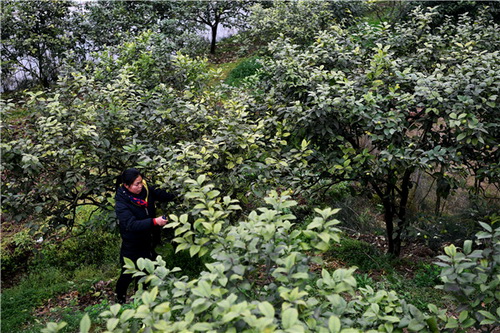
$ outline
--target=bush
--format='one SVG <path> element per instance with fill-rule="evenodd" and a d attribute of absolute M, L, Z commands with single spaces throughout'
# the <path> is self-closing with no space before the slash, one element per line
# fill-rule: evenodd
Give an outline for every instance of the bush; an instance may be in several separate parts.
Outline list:
<path fill-rule="evenodd" d="M 119 256 L 120 237 L 116 233 L 102 232 L 89 232 L 78 236 L 74 236 L 60 241 L 52 242 L 43 245 L 41 250 L 37 254 L 33 263 L 35 268 L 49 267 L 52 266 L 61 268 L 69 271 L 74 270 L 82 265 L 93 265 L 96 267 L 108 262 L 117 261 Z"/>
<path fill-rule="evenodd" d="M 28 262 L 33 255 L 35 247 L 35 241 L 29 233 L 29 230 L 25 229 L 10 236 L 3 235 L 2 240 L 2 254 L 1 263 L 2 279 L 10 278 L 20 271 L 24 270 Z M 3 234 L 7 228 L 3 227 Z"/>
<path fill-rule="evenodd" d="M 331 272 L 323 269 L 318 277 L 311 272 L 310 263 L 322 264 L 319 254 L 328 251 L 333 244 L 340 241 L 339 231 L 335 226 L 340 222 L 333 218 L 337 210 L 328 209 L 315 209 L 316 215 L 302 231 L 294 227 L 295 216 L 289 212 L 297 203 L 290 199 L 289 192 L 271 191 L 265 199 L 267 206 L 259 208 L 237 223 L 231 221 L 231 212 L 238 209 L 237 202 L 228 197 L 220 198 L 219 193 L 209 184 L 204 184 L 205 177 L 201 176 L 196 180 L 188 180 L 189 189 L 185 197 L 195 204 L 191 214 L 171 215 L 171 227 L 176 228 L 178 250 L 185 249 L 192 255 L 208 255 L 215 261 L 205 265 L 206 269 L 195 279 L 175 276 L 179 269 L 167 269 L 165 260 L 158 256 L 155 261 L 140 259 L 135 263 L 126 260 L 127 270 L 149 286 L 147 291 L 140 288 L 135 296 L 134 307 L 123 310 L 120 304 L 113 305 L 100 315 L 107 318 L 106 329 L 111 332 L 129 331 L 138 326 L 167 332 L 190 331 L 259 332 L 265 331 L 315 332 L 337 332 L 350 328 L 348 332 L 360 332 L 372 330 L 394 331 L 406 328 L 410 331 L 431 331 L 436 324 L 414 306 L 406 304 L 394 291 L 376 290 L 368 285 L 357 289 L 354 269 L 337 269 Z M 91 325 L 90 317 L 86 314 L 81 322 L 81 332 L 88 332 Z M 49 323 L 44 332 L 58 332 L 64 324 Z"/>
<path fill-rule="evenodd" d="M 437 257 L 440 261 L 436 264 L 442 267 L 441 278 L 443 285 L 438 286 L 450 294 L 449 297 L 458 302 L 460 314 L 459 319 L 449 318 L 446 328 L 467 328 L 471 327 L 487 329 L 491 333 L 500 326 L 500 227 L 492 228 L 496 223 L 500 223 L 498 216 L 491 224 L 480 222 L 483 230 L 476 234 L 476 247 L 474 250 L 472 240 L 465 240 L 461 251 L 454 245 L 446 246 L 445 254 Z"/>

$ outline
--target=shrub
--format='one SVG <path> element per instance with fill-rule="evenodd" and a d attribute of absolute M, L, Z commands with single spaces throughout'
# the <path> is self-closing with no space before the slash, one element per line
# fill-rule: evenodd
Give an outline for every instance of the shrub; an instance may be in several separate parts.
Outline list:
<path fill-rule="evenodd" d="M 2 279 L 13 276 L 17 272 L 25 268 L 26 264 L 33 255 L 33 252 L 36 244 L 33 238 L 29 233 L 29 230 L 25 229 L 25 230 L 20 231 L 11 236 L 2 236 L 2 256 L 1 263 Z"/>
<path fill-rule="evenodd" d="M 36 255 L 34 262 L 34 267 L 46 267 L 53 266 L 69 270 L 73 270 L 83 265 L 93 265 L 98 266 L 110 261 L 117 260 L 118 256 L 118 251 L 120 243 L 120 238 L 116 233 L 102 232 L 88 232 L 81 235 L 68 238 L 58 242 L 50 242 L 42 246 L 42 248 Z"/>
<path fill-rule="evenodd" d="M 455 245 L 446 246 L 445 254 L 437 257 L 440 261 L 436 263 L 443 268 L 441 272 L 441 279 L 443 283 L 439 287 L 449 293 L 451 298 L 459 303 L 458 311 L 461 311 L 458 319 L 449 318 L 446 327 L 451 329 L 475 327 L 485 329 L 491 332 L 500 326 L 500 227 L 493 228 L 494 224 L 500 222 L 498 216 L 491 224 L 479 223 L 484 230 L 476 233 L 476 249 L 474 249 L 472 240 L 466 240 L 460 252 Z"/>
<path fill-rule="evenodd" d="M 340 241 L 339 231 L 335 226 L 340 222 L 333 218 L 338 210 L 326 209 L 315 209 L 316 215 L 304 230 L 293 229 L 295 216 L 288 211 L 297 203 L 291 199 L 288 190 L 279 194 L 272 190 L 265 199 L 268 206 L 259 208 L 237 223 L 232 222 L 230 217 L 238 203 L 228 197 L 220 198 L 218 191 L 208 184 L 204 184 L 205 177 L 201 176 L 196 180 L 187 181 L 190 188 L 185 197 L 196 204 L 191 214 L 171 215 L 172 227 L 176 228 L 178 250 L 186 249 L 193 255 L 208 255 L 215 261 L 205 265 L 206 269 L 195 279 L 176 276 L 177 268 L 168 269 L 164 260 L 159 256 L 155 261 L 140 259 L 135 263 L 126 261 L 128 271 L 141 279 L 141 283 L 148 285 L 148 290 L 139 289 L 135 297 L 135 307 L 123 310 L 120 304 L 113 305 L 100 315 L 107 318 L 106 327 L 109 332 L 131 331 L 133 326 L 168 332 L 187 331 L 261 332 L 265 331 L 294 332 L 314 331 L 319 332 L 358 332 L 374 330 L 387 331 L 406 329 L 413 331 L 432 331 L 436 322 L 411 305 L 406 304 L 394 291 L 376 290 L 367 284 L 364 288 L 357 288 L 353 268 L 330 271 L 322 269 L 313 287 L 310 283 L 315 276 L 309 266 L 314 262 L 321 264 L 321 257 L 316 255 L 328 251 L 333 244 Z M 92 323 L 87 314 L 81 321 L 81 332 L 88 332 Z M 49 323 L 43 332 L 58 332 L 64 324 Z"/>

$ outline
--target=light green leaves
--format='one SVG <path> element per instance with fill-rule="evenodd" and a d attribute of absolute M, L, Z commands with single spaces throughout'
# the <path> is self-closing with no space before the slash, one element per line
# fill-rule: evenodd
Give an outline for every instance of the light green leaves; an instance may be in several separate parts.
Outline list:
<path fill-rule="evenodd" d="M 462 253 L 453 244 L 445 248 L 446 255 L 439 256 L 438 265 L 444 267 L 441 273 L 441 278 L 444 284 L 438 287 L 449 292 L 452 297 L 467 310 L 460 313 L 458 319 L 447 318 L 446 328 L 466 328 L 479 325 L 490 325 L 500 321 L 496 304 L 500 295 L 497 290 L 500 285 L 500 269 L 498 265 L 500 256 L 500 248 L 498 241 L 500 237 L 500 228 L 493 229 L 492 225 L 480 222 L 483 231 L 476 233 L 476 241 L 480 249 L 473 250 L 473 241 L 465 240 Z M 480 316 L 471 314 L 479 312 Z"/>
<path fill-rule="evenodd" d="M 298 322 L 298 311 L 294 308 L 288 308 L 283 311 L 281 316 L 282 320 L 282 324 L 285 329 L 290 329 L 295 326 Z"/>
<path fill-rule="evenodd" d="M 90 329 L 91 325 L 91 321 L 88 315 L 89 314 L 85 314 L 81 320 L 80 323 L 80 333 L 88 333 Z"/>

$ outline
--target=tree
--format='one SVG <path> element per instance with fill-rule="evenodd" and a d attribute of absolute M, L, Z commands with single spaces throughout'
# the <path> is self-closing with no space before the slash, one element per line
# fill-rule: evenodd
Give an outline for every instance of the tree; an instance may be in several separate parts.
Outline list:
<path fill-rule="evenodd" d="M 378 29 L 364 24 L 357 31 L 338 28 L 319 34 L 312 45 L 303 48 L 285 39 L 270 44 L 271 55 L 263 64 L 260 76 L 252 90 L 259 92 L 260 103 L 256 107 L 257 111 L 275 116 L 278 120 L 287 122 L 296 140 L 312 141 L 311 149 L 317 151 L 309 163 L 316 168 L 316 175 L 331 177 L 332 183 L 348 180 L 357 181 L 373 190 L 384 210 L 389 253 L 398 256 L 408 223 L 407 210 L 410 190 L 415 184 L 411 177 L 416 170 L 422 170 L 448 186 L 443 186 L 443 195 L 457 183 L 456 178 L 465 170 L 481 181 L 499 183 L 498 161 L 500 154 L 498 149 L 499 127 L 495 117 L 499 88 L 498 51 L 491 47 L 499 42 L 498 26 L 481 16 L 474 21 L 464 16 L 457 25 L 445 24 L 433 34 L 431 26 L 435 11 L 414 11 L 413 21 L 392 28 L 387 24 Z"/>
<path fill-rule="evenodd" d="M 270 6 L 267 2 L 259 2 L 249 9 L 250 15 L 248 19 L 248 28 L 243 35 L 242 38 L 250 41 L 250 43 L 258 45 L 265 45 L 282 35 L 290 39 L 292 42 L 304 45 L 312 43 L 316 34 L 320 31 L 327 30 L 337 25 L 347 26 L 352 25 L 363 12 L 363 2 L 333 1 L 273 1 Z"/>
<path fill-rule="evenodd" d="M 7 69 L 6 76 L 15 77 L 20 71 L 31 75 L 32 79 L 37 81 L 45 87 L 48 87 L 50 83 L 56 80 L 59 68 L 66 55 L 66 51 L 75 48 L 75 43 L 70 34 L 71 28 L 70 19 L 72 15 L 70 9 L 72 2 L 55 0 L 51 1 L 44 0 L 28 1 L 14 1 L 8 0 L 2 2 L 2 13 L 1 17 L 2 27 L 2 44 L 1 48 L 2 58 L 2 71 Z"/>
<path fill-rule="evenodd" d="M 86 46 L 88 52 L 104 50 L 108 47 L 118 46 L 149 31 L 154 33 L 151 40 L 151 46 L 155 48 L 155 52 L 162 53 L 154 56 L 167 57 L 178 52 L 188 55 L 195 55 L 201 53 L 200 50 L 206 48 L 206 42 L 202 37 L 196 34 L 196 26 L 190 21 L 184 20 L 182 15 L 177 15 L 175 2 L 165 1 L 93 1 L 85 3 L 82 22 L 81 37 L 82 44 Z"/>
<path fill-rule="evenodd" d="M 2 182 L 2 210 L 7 218 L 20 222 L 28 220 L 33 229 L 49 233 L 55 228 L 63 226 L 72 227 L 77 207 L 83 205 L 91 205 L 107 211 L 112 197 L 114 177 L 127 167 L 139 164 L 141 160 L 156 157 L 159 147 L 173 145 L 169 139 L 178 140 L 178 136 L 158 136 L 156 129 L 160 128 L 160 123 L 170 117 L 167 109 L 183 103 L 183 98 L 176 99 L 179 89 L 192 89 L 191 97 L 196 98 L 196 90 L 202 90 L 204 85 L 211 77 L 204 60 L 179 56 L 158 60 L 149 49 L 150 34 L 144 34 L 109 53 L 103 53 L 96 63 L 82 71 L 69 65 L 63 71 L 57 86 L 51 91 L 28 92 L 24 104 L 27 116 L 24 120 L 22 134 L 12 128 L 6 128 L 2 134 L 2 173 L 8 176 L 9 182 Z M 7 100 L 2 102 L 3 110 L 8 114 L 16 105 Z M 40 217 L 33 220 L 30 216 Z"/>
<path fill-rule="evenodd" d="M 106 46 L 115 46 L 121 44 L 126 39 L 135 37 L 147 30 L 156 31 L 160 24 L 164 20 L 168 20 L 171 15 L 169 6 L 169 2 L 147 1 L 97 1 L 85 3 L 85 36 L 91 43 L 94 50 L 101 50 Z"/>
<path fill-rule="evenodd" d="M 179 21 L 187 20 L 203 26 L 208 26 L 211 32 L 210 53 L 215 55 L 218 27 L 221 25 L 225 27 L 239 27 L 244 24 L 243 19 L 246 17 L 248 8 L 253 1 L 233 0 L 235 1 L 175 1 L 177 13 L 178 13 Z"/>
<path fill-rule="evenodd" d="M 2 208 L 6 218 L 21 222 L 28 219 L 32 227 L 50 235 L 54 228 L 73 226 L 77 206 L 91 205 L 106 212 L 112 212 L 113 178 L 127 167 L 136 166 L 159 179 L 175 188 L 181 186 L 186 178 L 205 172 L 217 175 L 216 179 L 219 186 L 242 197 L 248 192 L 247 174 L 258 174 L 277 183 L 282 166 L 301 165 L 308 153 L 307 144 L 302 145 L 301 149 L 281 153 L 281 135 L 273 135 L 271 141 L 260 132 L 264 125 L 250 113 L 244 100 L 229 98 L 230 94 L 225 88 L 210 90 L 208 83 L 213 81 L 213 71 L 209 68 L 207 59 L 192 58 L 179 54 L 172 56 L 157 52 L 150 40 L 156 38 L 154 33 L 143 33 L 133 40 L 104 52 L 83 70 L 70 66 L 63 71 L 59 82 L 52 92 L 29 92 L 24 105 L 27 116 L 22 134 L 8 127 L 2 135 L 2 171 L 10 180 L 2 184 Z M 17 106 L 5 100 L 4 111 L 8 113 Z"/>

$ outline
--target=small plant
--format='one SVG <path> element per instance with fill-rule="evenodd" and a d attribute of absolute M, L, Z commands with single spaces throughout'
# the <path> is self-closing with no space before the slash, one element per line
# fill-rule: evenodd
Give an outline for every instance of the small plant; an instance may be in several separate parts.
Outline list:
<path fill-rule="evenodd" d="M 359 274 L 355 275 L 356 280 L 358 288 L 365 288 L 368 286 L 374 287 L 375 283 L 374 281 L 368 274 L 364 273 L 365 274 Z"/>
<path fill-rule="evenodd" d="M 494 229 L 493 225 L 500 222 L 498 216 L 491 224 L 479 223 L 484 230 L 476 233 L 476 249 L 474 249 L 472 240 L 466 240 L 461 251 L 454 245 L 446 246 L 444 255 L 437 256 L 439 260 L 436 264 L 442 267 L 441 278 L 443 284 L 438 287 L 450 293 L 451 298 L 459 303 L 458 311 L 461 311 L 458 319 L 449 318 L 445 328 L 452 329 L 474 327 L 488 332 L 492 332 L 500 327 L 500 227 Z"/>

